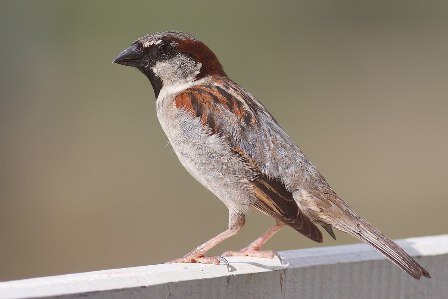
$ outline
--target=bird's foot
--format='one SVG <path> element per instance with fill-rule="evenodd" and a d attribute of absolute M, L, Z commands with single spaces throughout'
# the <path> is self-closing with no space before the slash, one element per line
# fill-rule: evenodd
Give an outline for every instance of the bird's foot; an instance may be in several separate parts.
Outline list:
<path fill-rule="evenodd" d="M 191 263 L 212 264 L 219 265 L 221 264 L 226 265 L 227 268 L 229 272 L 233 271 L 234 269 L 224 257 L 212 256 L 194 255 L 189 254 L 185 256 L 168 262 L 166 262 L 166 264 L 175 263 Z"/>
<path fill-rule="evenodd" d="M 250 257 L 267 258 L 271 258 L 271 259 L 278 255 L 275 251 L 269 250 L 264 250 L 262 251 L 256 248 L 250 248 L 246 247 L 238 251 L 227 251 L 222 254 L 222 256 L 226 257 L 233 256 L 246 256 Z"/>
<path fill-rule="evenodd" d="M 186 255 L 186 256 L 167 262 L 166 263 L 166 264 L 177 263 L 195 263 L 208 264 L 221 265 L 221 264 L 226 266 L 228 271 L 231 272 L 235 270 L 235 268 L 229 264 L 229 262 L 223 257 L 213 256 L 209 257 L 201 255 L 200 256 L 194 255 Z"/>
<path fill-rule="evenodd" d="M 280 256 L 278 252 L 270 250 L 264 250 L 262 251 L 258 248 L 251 247 L 247 247 L 237 251 L 228 251 L 224 252 L 221 256 L 225 257 L 236 256 L 244 256 L 262 258 L 268 258 L 273 259 L 271 258 L 277 257 L 282 265 L 287 265 L 288 263 Z"/>
<path fill-rule="evenodd" d="M 193 256 L 187 255 L 185 256 L 165 263 L 195 263 L 210 264 L 214 264 L 219 265 L 223 260 L 223 258 L 217 257 L 197 256 Z"/>

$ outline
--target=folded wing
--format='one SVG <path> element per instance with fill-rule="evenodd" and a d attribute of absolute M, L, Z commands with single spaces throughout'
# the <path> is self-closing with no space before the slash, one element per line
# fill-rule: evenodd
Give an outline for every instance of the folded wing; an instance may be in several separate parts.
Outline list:
<path fill-rule="evenodd" d="M 273 171 L 269 171 L 270 167 L 265 167 L 266 161 L 272 161 L 268 154 L 281 154 L 274 150 L 275 144 L 264 143 L 261 132 L 268 136 L 271 132 L 264 132 L 269 126 L 260 126 L 260 112 L 265 117 L 276 124 L 272 116 L 268 114 L 258 101 L 230 80 L 224 78 L 213 83 L 195 86 L 177 95 L 175 99 L 175 104 L 177 108 L 186 110 L 199 119 L 202 125 L 212 134 L 218 134 L 224 139 L 235 153 L 252 168 L 255 174 L 251 179 L 254 195 L 258 200 L 253 203 L 254 208 L 290 226 L 312 240 L 318 242 L 322 242 L 322 233 L 300 209 L 293 197 L 292 191 L 288 190 L 281 178 Z"/>

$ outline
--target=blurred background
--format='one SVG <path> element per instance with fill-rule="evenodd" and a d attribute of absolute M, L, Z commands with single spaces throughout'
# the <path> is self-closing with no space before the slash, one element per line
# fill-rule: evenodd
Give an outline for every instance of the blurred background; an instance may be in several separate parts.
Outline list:
<path fill-rule="evenodd" d="M 447 208 L 448 130 L 448 2 L 444 1 L 290 1 L 196 1 L 132 2 L 110 1 L 0 1 L 0 280 L 5 280 L 158 263 L 179 257 L 227 227 L 227 210 L 220 201 L 196 182 L 180 165 L 157 121 L 153 91 L 146 78 L 134 69 L 111 64 L 113 58 L 139 36 L 155 31 L 175 29 L 195 34 L 217 54 L 230 77 L 256 95 L 268 108 L 324 175 L 333 187 L 355 210 L 393 238 L 441 234 L 448 231 Z M 254 211 L 240 234 L 215 248 L 211 255 L 245 246 L 273 224 L 272 220 Z M 291 229 L 284 229 L 267 244 L 270 249 L 283 250 L 319 246 Z M 338 232 L 336 242 L 326 235 L 323 246 L 358 242 Z"/>

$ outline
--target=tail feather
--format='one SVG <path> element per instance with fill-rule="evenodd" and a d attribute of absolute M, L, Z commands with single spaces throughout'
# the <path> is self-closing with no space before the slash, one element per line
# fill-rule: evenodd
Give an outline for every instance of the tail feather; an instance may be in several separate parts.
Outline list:
<path fill-rule="evenodd" d="M 336 221 L 336 227 L 345 232 L 350 234 L 364 242 L 371 245 L 380 252 L 390 259 L 394 263 L 416 279 L 418 279 L 422 276 L 429 278 L 432 276 L 398 245 L 366 221 L 355 216 L 356 221 L 341 221 L 343 220 Z"/>

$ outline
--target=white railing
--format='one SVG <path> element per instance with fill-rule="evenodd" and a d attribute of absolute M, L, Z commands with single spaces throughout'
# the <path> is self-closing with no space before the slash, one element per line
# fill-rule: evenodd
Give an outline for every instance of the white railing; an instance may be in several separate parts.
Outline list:
<path fill-rule="evenodd" d="M 368 246 L 363 244 L 297 250 L 278 252 L 288 265 L 282 265 L 278 259 L 228 258 L 232 269 L 229 273 L 226 266 L 191 264 L 165 264 L 45 277 L 5 282 L 0 282 L 0 298 L 28 298 L 61 296 L 65 298 L 351 298 L 448 298 L 448 235 L 423 237 L 406 239 L 397 241 L 430 272 L 432 278 L 415 280 Z"/>

